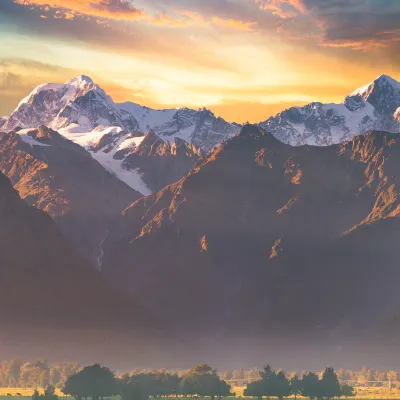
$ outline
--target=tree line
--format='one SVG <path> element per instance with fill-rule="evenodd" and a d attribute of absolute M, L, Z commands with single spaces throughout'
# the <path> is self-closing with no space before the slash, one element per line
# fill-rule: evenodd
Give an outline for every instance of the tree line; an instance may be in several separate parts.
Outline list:
<path fill-rule="evenodd" d="M 82 366 L 76 363 L 49 363 L 45 360 L 41 359 L 36 361 L 25 361 L 15 358 L 8 361 L 4 361 L 0 363 L 0 387 L 7 388 L 44 388 L 50 385 L 62 389 L 69 376 L 74 374 L 82 369 Z M 358 385 L 379 386 L 386 385 L 391 381 L 391 387 L 399 386 L 399 379 L 397 371 L 381 371 L 368 367 L 364 367 L 359 370 L 352 370 L 338 369 L 336 373 L 340 381 L 351 381 L 352 384 Z M 233 371 L 225 371 L 219 374 L 224 381 L 234 382 L 239 381 L 243 384 L 256 381 L 261 379 L 261 369 L 257 368 L 249 370 L 240 369 Z M 165 373 L 165 370 L 154 371 L 146 370 L 139 370 L 135 369 L 130 375 L 147 374 L 157 375 Z M 307 373 L 307 371 L 290 371 L 286 376 L 290 379 L 296 376 L 301 376 Z M 186 371 L 181 370 L 177 370 L 171 375 L 177 375 L 181 378 L 185 375 Z M 322 376 L 323 370 L 316 374 Z"/>
<path fill-rule="evenodd" d="M 77 400 L 99 400 L 119 394 L 122 400 L 147 400 L 151 397 L 155 398 L 166 397 L 208 397 L 212 400 L 233 396 L 230 385 L 219 376 L 216 370 L 205 364 L 198 365 L 188 370 L 181 376 L 164 372 L 125 374 L 117 378 L 111 370 L 98 364 L 85 368 L 68 378 L 63 389 L 64 394 L 73 396 Z M 301 378 L 297 375 L 289 379 L 283 371 L 275 371 L 268 365 L 260 371 L 260 379 L 247 385 L 243 395 L 259 399 L 276 397 L 281 400 L 292 395 L 301 395 L 310 399 L 327 400 L 344 396 L 353 396 L 353 388 L 347 385 L 340 385 L 335 371 L 331 368 L 326 368 L 321 378 L 311 372 L 304 374 Z M 51 387 L 47 391 L 52 397 L 40 396 L 47 400 L 54 400 L 54 391 Z M 35 400 L 40 400 L 37 392 Z"/>
<path fill-rule="evenodd" d="M 342 397 L 349 397 L 354 395 L 353 388 L 346 384 L 340 385 L 337 375 L 332 368 L 326 368 L 322 375 L 321 379 L 314 372 L 309 372 L 300 377 L 296 375 L 289 379 L 282 370 L 277 372 L 268 365 L 260 372 L 261 379 L 248 384 L 244 392 L 244 396 L 256 397 L 261 400 L 264 397 L 276 397 L 281 400 L 292 395 L 296 398 L 299 395 L 310 398 L 310 400 L 317 399 L 330 399 Z"/>
<path fill-rule="evenodd" d="M 71 376 L 67 381 L 63 390 L 64 393 L 75 397 L 76 400 L 86 400 L 90 398 L 93 400 L 98 400 L 119 394 L 122 400 L 146 400 L 150 397 L 165 397 L 192 396 L 209 397 L 213 400 L 217 398 L 232 396 L 231 387 L 219 377 L 216 371 L 206 364 L 202 364 L 194 367 L 187 371 L 181 376 L 164 372 L 154 373 L 149 373 L 125 374 L 119 378 L 115 377 L 114 373 L 107 368 L 97 364 L 85 368 L 81 371 Z"/>
<path fill-rule="evenodd" d="M 368 386 L 386 386 L 390 382 L 396 384 L 399 380 L 399 373 L 393 370 L 385 371 L 378 370 L 364 365 L 360 370 L 354 370 L 338 369 L 336 373 L 340 381 L 347 381 L 359 385 L 363 385 L 368 384 Z M 222 378 L 227 381 L 245 382 L 246 383 L 258 380 L 260 379 L 260 369 L 254 368 L 249 370 L 241 369 L 230 371 L 224 371 L 222 374 Z M 301 376 L 309 371 L 290 371 L 287 375 L 290 379 L 296 375 Z M 322 375 L 324 371 L 320 371 L 316 374 Z"/>
<path fill-rule="evenodd" d="M 42 359 L 35 362 L 27 362 L 17 358 L 6 361 L 0 362 L 0 387 L 7 388 L 44 388 L 47 386 L 52 386 L 62 388 L 69 377 L 79 371 L 83 367 L 76 363 L 56 363 L 50 364 L 45 360 Z"/>

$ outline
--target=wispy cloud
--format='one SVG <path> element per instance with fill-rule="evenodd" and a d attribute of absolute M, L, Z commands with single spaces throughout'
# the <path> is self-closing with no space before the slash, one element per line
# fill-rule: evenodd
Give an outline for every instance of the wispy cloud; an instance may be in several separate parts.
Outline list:
<path fill-rule="evenodd" d="M 303 4 L 301 0 L 254 0 L 257 5 L 262 9 L 267 11 L 271 11 L 273 14 L 278 16 L 283 19 L 291 18 L 295 18 L 299 12 L 304 12 L 305 10 Z"/>
<path fill-rule="evenodd" d="M 308 21 L 299 30 L 299 25 L 295 25 L 296 36 L 305 38 L 310 37 L 310 30 L 319 29 L 319 36 L 314 36 L 322 47 L 339 48 L 344 48 L 364 51 L 371 48 L 379 48 L 388 47 L 392 44 L 400 41 L 400 1 L 396 0 L 253 0 L 262 10 L 270 12 L 283 20 L 277 31 L 284 34 L 287 29 L 294 28 L 284 24 L 286 19 Z"/>
<path fill-rule="evenodd" d="M 53 17 L 57 19 L 63 18 L 71 20 L 78 16 L 86 16 L 117 21 L 141 21 L 147 23 L 168 27 L 208 26 L 215 25 L 220 27 L 245 31 L 253 31 L 257 22 L 251 22 L 230 18 L 225 18 L 215 15 L 206 18 L 196 11 L 173 9 L 169 14 L 165 12 L 153 14 L 148 13 L 143 10 L 138 8 L 129 0 L 93 0 L 89 1 L 79 0 L 13 0 L 15 4 L 31 7 L 35 7 L 39 8 L 45 12 L 53 11 Z M 103 23 L 104 26 L 110 26 L 104 23 Z M 43 18 L 48 17 L 43 14 Z"/>
<path fill-rule="evenodd" d="M 79 0 L 13 0 L 17 4 L 33 7 L 42 7 L 45 11 L 49 11 L 49 7 L 56 9 L 68 10 L 69 13 L 90 15 L 95 17 L 110 18 L 118 20 L 136 20 L 142 16 L 143 12 L 135 7 L 130 1 L 122 0 L 93 0 L 89 1 Z"/>
<path fill-rule="evenodd" d="M 225 19 L 217 17 L 212 17 L 212 23 L 224 27 L 241 30 L 246 31 L 253 31 L 255 28 L 256 22 L 245 22 L 240 20 L 230 19 Z"/>

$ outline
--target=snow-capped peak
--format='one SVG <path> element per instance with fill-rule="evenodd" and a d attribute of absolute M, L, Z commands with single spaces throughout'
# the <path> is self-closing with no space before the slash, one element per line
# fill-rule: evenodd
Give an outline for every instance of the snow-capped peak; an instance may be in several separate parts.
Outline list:
<path fill-rule="evenodd" d="M 374 106 L 377 112 L 386 115 L 392 115 L 396 111 L 400 104 L 400 83 L 389 76 L 385 75 L 381 75 L 371 83 L 353 92 L 351 96 L 360 96 L 361 98 Z"/>
<path fill-rule="evenodd" d="M 11 130 L 17 127 L 28 128 L 36 128 L 42 125 L 50 126 L 55 131 L 73 124 L 84 126 L 86 130 L 92 130 L 99 126 L 107 127 L 116 126 L 128 131 L 134 131 L 139 127 L 133 116 L 122 116 L 111 98 L 88 76 L 82 75 L 67 81 L 65 84 L 46 83 L 35 88 L 27 97 L 23 99 L 4 125 L 5 129 Z"/>
<path fill-rule="evenodd" d="M 354 136 L 368 132 L 373 129 L 396 133 L 400 132 L 399 108 L 400 104 L 400 83 L 388 75 L 381 75 L 373 81 L 351 93 L 342 104 L 328 104 L 312 103 L 299 109 L 295 107 L 288 109 L 260 124 L 264 128 L 269 131 L 281 141 L 295 146 L 307 144 L 320 146 L 324 146 L 338 143 L 348 140 Z"/>
<path fill-rule="evenodd" d="M 79 76 L 71 79 L 65 83 L 66 85 L 75 86 L 80 86 L 78 87 L 84 86 L 88 84 L 94 84 L 94 81 L 89 77 L 85 75 L 81 75 Z"/>
<path fill-rule="evenodd" d="M 391 89 L 396 91 L 400 91 L 400 83 L 388 75 L 382 74 L 373 81 L 366 85 L 356 90 L 349 95 L 352 96 L 361 96 L 364 100 L 368 100 L 369 96 L 373 93 L 374 90 L 381 89 Z"/>
<path fill-rule="evenodd" d="M 17 107 L 17 109 L 22 106 L 22 105 L 30 102 L 34 96 L 36 96 L 38 93 L 52 90 L 56 91 L 63 87 L 64 86 L 63 84 L 49 83 L 45 83 L 40 85 L 33 89 L 33 91 L 27 96 L 21 100 Z"/>
<path fill-rule="evenodd" d="M 62 96 L 65 103 L 74 99 L 77 95 L 82 94 L 87 91 L 95 89 L 94 83 L 92 79 L 84 75 L 82 75 L 75 78 L 68 80 L 65 84 L 51 83 L 45 83 L 40 85 L 33 89 L 31 93 L 23 99 L 22 99 L 17 108 L 22 106 L 23 104 L 31 102 L 35 96 L 39 95 L 38 94 L 50 91 L 57 92 L 62 92 Z"/>

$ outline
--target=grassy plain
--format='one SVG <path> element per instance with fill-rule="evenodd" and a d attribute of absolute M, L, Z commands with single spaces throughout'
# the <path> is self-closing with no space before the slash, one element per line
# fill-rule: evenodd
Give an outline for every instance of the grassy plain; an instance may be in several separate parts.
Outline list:
<path fill-rule="evenodd" d="M 355 387 L 355 396 L 350 399 L 358 400 L 356 399 L 369 400 L 400 400 L 400 389 L 392 389 L 390 392 L 387 386 L 381 387 Z M 239 386 L 232 386 L 232 392 L 239 398 L 243 397 L 243 394 L 245 387 Z M 299 399 L 302 399 L 301 395 L 296 397 Z M 291 396 L 292 400 L 295 396 Z"/>
<path fill-rule="evenodd" d="M 356 396 L 350 399 L 358 400 L 356 399 L 365 400 L 400 400 L 400 389 L 392 389 L 390 392 L 387 387 L 359 387 L 355 388 Z M 30 400 L 35 389 L 27 388 L 28 389 L 21 388 L 0 388 L 0 400 Z M 237 399 L 243 398 L 243 392 L 246 387 L 237 386 L 233 386 L 232 391 Z M 63 394 L 60 389 L 56 389 L 57 395 L 63 400 L 72 400 L 73 398 Z M 170 399 L 163 399 L 166 400 L 176 400 L 176 398 L 172 398 Z M 298 399 L 302 399 L 301 396 L 297 396 Z M 118 396 L 113 399 L 119 400 Z M 38 392 L 43 392 L 40 388 Z M 202 400 L 200 397 L 196 400 Z M 228 399 L 220 399 L 224 400 Z"/>
<path fill-rule="evenodd" d="M 15 398 L 17 397 L 22 400 L 25 399 L 30 399 L 34 392 L 34 388 L 0 388 L 0 400 L 16 400 Z M 65 398 L 66 396 L 62 393 L 60 389 L 56 389 L 56 394 L 61 397 Z M 38 389 L 41 394 L 43 391 L 42 389 Z"/>

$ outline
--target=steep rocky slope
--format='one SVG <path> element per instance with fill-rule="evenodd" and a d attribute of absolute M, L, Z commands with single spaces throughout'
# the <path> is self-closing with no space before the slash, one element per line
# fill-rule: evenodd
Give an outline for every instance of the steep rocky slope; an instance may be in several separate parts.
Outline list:
<path fill-rule="evenodd" d="M 166 186 L 179 180 L 189 172 L 194 163 L 198 161 L 203 155 L 202 151 L 193 145 L 188 143 L 181 139 L 175 138 L 171 143 L 162 139 L 151 130 L 133 150 L 125 149 L 121 150 L 115 154 L 115 159 L 124 158 L 123 167 L 128 171 L 136 170 L 140 175 L 144 183 L 151 193 L 159 191 Z"/>
<path fill-rule="evenodd" d="M 190 144 L 178 138 L 168 141 L 161 138 L 151 130 L 145 136 L 139 137 L 132 135 L 128 135 L 120 128 L 99 128 L 90 133 L 67 133 L 61 128 L 60 133 L 84 148 L 102 165 L 119 179 L 142 194 L 147 195 L 177 181 L 188 173 L 191 167 L 203 154 L 201 150 Z"/>
<path fill-rule="evenodd" d="M 7 119 L 7 117 L 0 117 L 0 128 L 6 123 Z"/>
<path fill-rule="evenodd" d="M 123 228 L 111 233 L 105 245 L 105 272 L 120 287 L 139 296 L 152 309 L 161 312 L 190 334 L 205 337 L 267 338 L 276 335 L 281 339 L 301 338 L 339 339 L 348 334 L 371 340 L 378 336 L 377 321 L 388 321 L 400 305 L 395 283 L 400 277 L 400 272 L 395 263 L 397 252 L 399 202 L 400 137 L 382 132 L 373 132 L 336 146 L 324 147 L 292 147 L 279 142 L 270 134 L 254 126 L 246 125 L 238 136 L 219 147 L 193 167 L 189 176 L 153 195 L 140 199 L 123 212 Z M 386 226 L 391 228 L 383 235 Z"/>
<path fill-rule="evenodd" d="M 240 125 L 233 123 L 229 123 L 220 117 L 216 117 L 211 111 L 204 108 L 195 110 L 184 107 L 177 109 L 154 110 L 131 102 L 117 104 L 117 108 L 123 113 L 127 113 L 134 116 L 137 121 L 142 132 L 146 132 L 151 129 L 159 136 L 165 140 L 169 140 L 174 138 L 178 138 L 192 144 L 206 152 L 217 146 L 223 141 L 228 139 L 238 133 L 240 129 Z"/>
<path fill-rule="evenodd" d="M 97 267 L 101 269 L 102 243 L 115 219 L 124 208 L 141 196 L 106 170 L 81 147 L 66 139 L 56 132 L 46 127 L 41 127 L 37 129 L 14 131 L 0 134 L 0 171 L 7 175 L 24 200 L 29 204 L 47 212 L 54 220 L 56 224 L 64 235 L 69 238 L 78 250 Z"/>
<path fill-rule="evenodd" d="M 33 355 L 79 359 L 83 361 L 103 359 L 108 356 L 123 357 L 128 353 L 131 357 L 135 356 L 144 361 L 152 347 L 160 345 L 164 336 L 167 344 L 170 336 L 164 322 L 130 298 L 117 293 L 108 282 L 83 259 L 76 254 L 66 240 L 56 229 L 50 217 L 43 212 L 26 204 L 18 195 L 7 178 L 0 173 L 0 278 L 2 285 L 0 292 L 0 347 L 3 353 L 24 356 Z"/>

